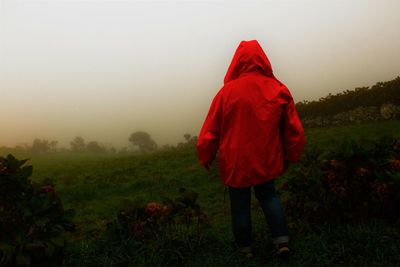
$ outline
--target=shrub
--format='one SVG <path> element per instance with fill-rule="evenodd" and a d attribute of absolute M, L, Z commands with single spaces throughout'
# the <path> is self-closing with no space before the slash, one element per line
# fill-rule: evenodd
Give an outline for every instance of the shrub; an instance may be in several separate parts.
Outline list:
<path fill-rule="evenodd" d="M 280 188 L 288 192 L 285 202 L 288 214 L 297 219 L 303 219 L 309 222 L 337 222 L 364 221 L 375 218 L 391 221 L 399 219 L 400 213 L 400 139 L 395 140 L 390 137 L 386 136 L 376 141 L 368 141 L 362 140 L 358 141 L 350 140 L 339 145 L 336 150 L 322 155 L 320 150 L 314 149 L 304 155 L 303 166 L 295 171 Z"/>
<path fill-rule="evenodd" d="M 91 255 L 90 262 L 96 266 L 102 264 L 109 266 L 184 266 L 194 253 L 209 246 L 211 240 L 215 243 L 217 241 L 210 231 L 205 231 L 209 224 L 208 218 L 197 203 L 198 194 L 182 188 L 179 191 L 179 196 L 174 199 L 165 199 L 161 202 L 145 202 L 140 200 L 136 201 L 125 200 L 123 205 L 117 214 L 117 218 L 108 222 L 106 231 L 104 236 L 100 236 L 95 242 L 95 250 Z M 98 258 L 98 252 L 105 256 L 101 259 Z"/>
<path fill-rule="evenodd" d="M 125 202 L 124 206 L 118 213 L 118 222 L 128 234 L 128 235 L 137 240 L 151 242 L 161 235 L 168 231 L 168 228 L 178 225 L 183 225 L 189 228 L 194 222 L 198 225 L 208 223 L 207 215 L 203 212 L 197 202 L 198 193 L 190 192 L 183 188 L 179 190 L 180 196 L 173 200 L 169 199 L 164 200 L 163 203 L 151 202 L 144 204 L 140 202 Z"/>
<path fill-rule="evenodd" d="M 68 218 L 72 216 L 72 210 L 64 211 L 62 203 L 55 190 L 54 185 L 49 182 L 39 183 L 32 182 L 29 178 L 32 173 L 32 166 L 23 166 L 28 160 L 19 160 L 10 155 L 6 157 L 0 157 L 0 266 L 51 266 L 62 261 L 65 244 L 64 231 L 73 229 L 73 225 Z"/>

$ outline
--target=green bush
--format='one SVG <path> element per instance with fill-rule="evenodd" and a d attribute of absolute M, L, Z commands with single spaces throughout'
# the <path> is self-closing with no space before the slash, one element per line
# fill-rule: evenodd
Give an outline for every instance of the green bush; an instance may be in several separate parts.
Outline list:
<path fill-rule="evenodd" d="M 143 241 L 152 241 L 165 233 L 171 227 L 178 225 L 183 225 L 189 228 L 194 222 L 198 225 L 208 223 L 208 218 L 197 203 L 198 194 L 194 192 L 190 192 L 183 188 L 179 190 L 180 196 L 173 200 L 169 199 L 164 200 L 163 203 L 151 202 L 144 204 L 141 202 L 134 202 L 126 201 L 123 208 L 118 213 L 118 222 L 131 238 Z"/>
<path fill-rule="evenodd" d="M 53 266 L 58 263 L 62 262 L 65 244 L 64 231 L 74 229 L 69 219 L 73 214 L 72 210 L 65 211 L 54 187 L 49 181 L 42 183 L 38 183 L 34 182 L 29 179 L 32 173 L 32 166 L 23 166 L 28 160 L 19 160 L 10 155 L 6 157 L 0 157 L 0 266 Z"/>
<path fill-rule="evenodd" d="M 285 202 L 287 213 L 294 218 L 311 222 L 354 222 L 367 221 L 371 219 L 383 219 L 391 222 L 400 218 L 400 140 L 387 136 L 375 141 L 359 141 L 349 140 L 338 145 L 336 150 L 323 154 L 317 149 L 312 149 L 303 156 L 303 165 L 292 173 L 286 182 L 282 184 L 281 189 L 288 192 Z"/>
<path fill-rule="evenodd" d="M 104 235 L 95 240 L 94 252 L 90 253 L 89 258 L 90 266 L 98 266 L 99 262 L 114 266 L 183 266 L 193 254 L 199 250 L 208 246 L 208 242 L 213 239 L 206 230 L 209 226 L 209 219 L 197 202 L 198 194 L 182 188 L 179 191 L 179 196 L 174 199 L 165 199 L 161 202 L 145 202 L 141 200 L 135 201 L 125 200 L 122 207 L 117 214 L 117 218 L 108 222 L 106 230 Z M 100 260 L 98 257 L 98 252 L 105 256 Z"/>

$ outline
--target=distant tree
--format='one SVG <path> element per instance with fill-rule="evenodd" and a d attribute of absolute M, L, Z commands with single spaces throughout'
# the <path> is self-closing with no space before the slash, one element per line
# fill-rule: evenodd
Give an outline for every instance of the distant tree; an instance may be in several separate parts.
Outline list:
<path fill-rule="evenodd" d="M 183 135 L 184 138 L 186 142 L 185 143 L 181 142 L 178 143 L 176 147 L 179 148 L 187 147 L 188 146 L 192 146 L 196 144 L 197 142 L 197 136 L 190 136 L 192 135 L 187 133 Z"/>
<path fill-rule="evenodd" d="M 102 153 L 106 152 L 106 148 L 98 143 L 97 141 L 91 141 L 89 142 L 88 142 L 86 146 L 86 150 L 89 152 L 96 153 Z"/>
<path fill-rule="evenodd" d="M 198 140 L 197 136 L 192 136 L 188 142 L 188 143 L 195 144 L 197 143 L 197 138 Z"/>
<path fill-rule="evenodd" d="M 70 142 L 71 150 L 75 152 L 81 152 L 85 151 L 86 147 L 85 140 L 80 136 L 76 136 L 73 141 Z"/>
<path fill-rule="evenodd" d="M 31 151 L 35 153 L 43 153 L 52 151 L 53 148 L 54 150 L 57 143 L 57 141 L 51 141 L 51 142 L 45 139 L 41 139 L 37 138 L 35 139 L 34 139 L 31 147 L 30 148 Z"/>
<path fill-rule="evenodd" d="M 157 149 L 157 145 L 155 142 L 147 132 L 142 131 L 138 131 L 136 132 L 131 134 L 129 138 L 129 140 L 133 145 L 138 147 L 140 151 L 140 152 L 144 153 L 151 152 Z"/>
<path fill-rule="evenodd" d="M 182 142 L 179 142 L 176 147 L 179 148 L 187 147 L 186 146 L 187 144 Z"/>
<path fill-rule="evenodd" d="M 57 147 L 58 141 L 52 140 L 54 141 L 50 141 L 49 144 L 50 150 L 51 152 L 55 152 L 57 151 Z"/>
<path fill-rule="evenodd" d="M 122 148 L 118 150 L 118 154 L 125 155 L 129 153 L 129 151 L 127 147 L 122 147 Z"/>
<path fill-rule="evenodd" d="M 24 143 L 20 143 L 18 144 L 13 148 L 17 151 L 30 152 L 32 152 L 32 146 L 30 144 Z"/>
<path fill-rule="evenodd" d="M 187 133 L 183 135 L 185 136 L 184 137 L 187 142 L 191 141 L 190 140 L 191 135 Z"/>
<path fill-rule="evenodd" d="M 62 147 L 58 149 L 58 152 L 64 152 L 62 153 L 66 152 L 70 152 L 69 151 L 67 148 L 63 147 Z"/>
<path fill-rule="evenodd" d="M 35 139 L 34 139 L 31 147 L 31 151 L 35 153 L 46 152 L 48 148 L 48 142 L 42 142 L 42 140 L 38 138 L 37 138 Z"/>
<path fill-rule="evenodd" d="M 25 151 L 30 149 L 31 148 L 27 145 L 26 144 L 22 145 L 18 144 L 20 145 L 16 145 L 15 148 L 17 151 Z"/>
<path fill-rule="evenodd" d="M 164 144 L 162 147 L 162 149 L 167 150 L 171 149 L 173 147 L 169 144 Z"/>

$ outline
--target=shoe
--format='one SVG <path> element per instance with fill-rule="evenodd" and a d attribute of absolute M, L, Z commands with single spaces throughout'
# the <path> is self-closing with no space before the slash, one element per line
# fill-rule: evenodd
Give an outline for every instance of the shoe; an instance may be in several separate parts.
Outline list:
<path fill-rule="evenodd" d="M 239 254 L 245 257 L 246 258 L 252 258 L 253 256 L 252 248 L 249 245 L 248 247 L 244 247 L 238 248 L 238 250 Z"/>
<path fill-rule="evenodd" d="M 288 257 L 290 254 L 290 250 L 287 242 L 283 243 L 282 243 L 275 245 L 275 250 L 273 254 L 275 257 L 284 258 Z"/>

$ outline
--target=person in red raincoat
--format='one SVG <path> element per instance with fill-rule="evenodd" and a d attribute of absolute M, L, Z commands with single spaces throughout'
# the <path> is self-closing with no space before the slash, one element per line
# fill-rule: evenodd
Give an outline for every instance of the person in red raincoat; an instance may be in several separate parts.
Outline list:
<path fill-rule="evenodd" d="M 304 131 L 296 110 L 292 96 L 288 88 L 274 76 L 270 62 L 259 44 L 256 40 L 241 42 L 236 51 L 224 79 L 224 84 L 214 98 L 199 135 L 196 147 L 200 163 L 208 169 L 218 153 L 218 162 L 221 180 L 229 189 L 233 231 L 236 247 L 247 256 L 251 256 L 251 215 L 250 211 L 251 187 L 254 187 L 255 195 L 261 206 L 271 231 L 273 242 L 277 248 L 276 255 L 289 254 L 288 242 L 289 238 L 287 225 L 280 200 L 275 190 L 274 179 L 285 172 L 290 162 L 299 162 L 305 143 Z"/>

